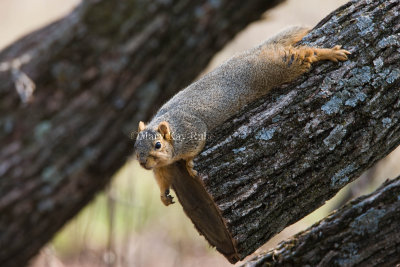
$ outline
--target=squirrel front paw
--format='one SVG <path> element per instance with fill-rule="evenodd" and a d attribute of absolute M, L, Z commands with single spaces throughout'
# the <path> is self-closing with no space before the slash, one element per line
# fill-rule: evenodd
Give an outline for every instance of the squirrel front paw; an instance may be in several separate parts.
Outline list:
<path fill-rule="evenodd" d="M 191 160 L 187 160 L 186 163 L 186 167 L 188 172 L 192 177 L 196 177 L 198 173 L 197 171 L 193 169 L 194 165 L 193 159 L 189 159 Z"/>
<path fill-rule="evenodd" d="M 167 206 L 176 202 L 173 201 L 173 197 L 170 195 L 169 194 L 170 192 L 168 188 L 167 190 L 165 190 L 164 194 L 163 194 L 160 196 L 161 200 L 165 206 Z"/>

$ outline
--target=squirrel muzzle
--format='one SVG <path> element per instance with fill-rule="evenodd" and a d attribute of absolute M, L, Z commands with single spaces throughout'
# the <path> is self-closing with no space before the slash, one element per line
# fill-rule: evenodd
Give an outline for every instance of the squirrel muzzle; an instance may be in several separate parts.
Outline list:
<path fill-rule="evenodd" d="M 140 165 L 144 168 L 148 170 L 151 170 L 152 168 L 147 166 L 147 161 L 139 161 Z"/>
<path fill-rule="evenodd" d="M 140 165 L 144 168 L 148 170 L 154 169 L 153 168 L 157 164 L 154 158 L 151 157 L 151 156 L 140 153 L 137 154 L 137 158 L 138 160 Z"/>

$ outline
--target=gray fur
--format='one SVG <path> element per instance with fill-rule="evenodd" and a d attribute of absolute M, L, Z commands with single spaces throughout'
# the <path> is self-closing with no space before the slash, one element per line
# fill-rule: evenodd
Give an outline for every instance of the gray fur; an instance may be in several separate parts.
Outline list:
<path fill-rule="evenodd" d="M 292 42 L 290 37 L 299 31 L 307 31 L 305 27 L 294 27 L 280 33 L 259 46 L 236 56 L 221 65 L 181 91 L 160 108 L 147 127 L 157 129 L 158 124 L 163 121 L 167 121 L 170 125 L 173 136 L 188 137 L 193 135 L 198 136 L 210 131 L 232 116 L 249 103 L 266 94 L 272 88 L 287 81 L 291 77 L 290 70 L 283 62 L 277 50 L 282 50 Z M 174 138 L 174 148 L 182 154 L 187 146 L 191 150 L 198 144 L 197 140 L 178 140 Z M 263 50 L 274 51 L 271 58 L 260 59 Z M 297 72 L 296 67 L 293 63 L 293 72 Z"/>

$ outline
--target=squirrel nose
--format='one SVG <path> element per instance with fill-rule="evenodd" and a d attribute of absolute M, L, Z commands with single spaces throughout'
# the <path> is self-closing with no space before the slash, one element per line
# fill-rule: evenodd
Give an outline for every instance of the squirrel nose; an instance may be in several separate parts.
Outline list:
<path fill-rule="evenodd" d="M 146 168 L 146 161 L 142 162 L 144 161 L 139 161 L 140 165 L 145 168 Z"/>
<path fill-rule="evenodd" d="M 139 162 L 141 166 L 142 164 L 142 166 L 146 164 L 147 160 L 146 158 L 138 156 L 137 159 Z"/>
<path fill-rule="evenodd" d="M 141 165 L 143 166 L 144 163 L 145 165 L 147 161 L 147 157 L 145 155 L 138 153 L 136 156 L 136 157 L 140 164 Z"/>

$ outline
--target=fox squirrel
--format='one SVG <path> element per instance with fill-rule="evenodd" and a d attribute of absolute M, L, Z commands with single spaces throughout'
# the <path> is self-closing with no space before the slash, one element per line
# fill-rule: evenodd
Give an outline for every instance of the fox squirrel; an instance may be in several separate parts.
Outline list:
<path fill-rule="evenodd" d="M 305 46 L 295 46 L 310 30 L 309 28 L 296 26 L 283 31 L 260 45 L 239 55 L 235 56 L 178 93 L 160 108 L 149 124 L 139 123 L 139 131 L 135 145 L 136 156 L 142 166 L 147 169 L 153 169 L 156 179 L 161 191 L 161 200 L 167 206 L 173 203 L 173 197 L 168 194 L 172 179 L 167 169 L 163 167 L 182 159 L 186 161 L 187 170 L 191 176 L 196 176 L 197 172 L 193 168 L 193 160 L 204 147 L 206 134 L 236 113 L 247 104 L 268 93 L 269 90 L 282 84 L 292 81 L 310 69 L 312 63 L 323 60 L 329 60 L 334 62 L 347 60 L 348 51 L 336 46 L 330 49 Z"/>

